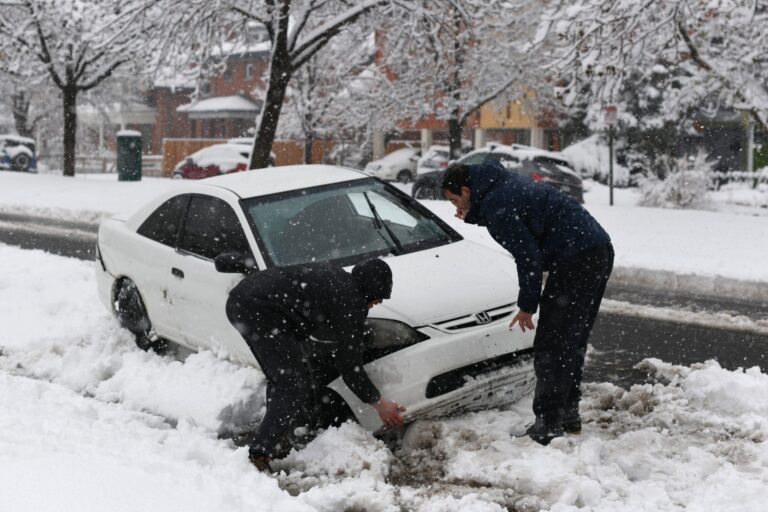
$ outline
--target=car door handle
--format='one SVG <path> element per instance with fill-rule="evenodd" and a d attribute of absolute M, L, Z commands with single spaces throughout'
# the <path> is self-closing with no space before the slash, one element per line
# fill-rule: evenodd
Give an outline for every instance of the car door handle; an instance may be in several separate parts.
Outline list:
<path fill-rule="evenodd" d="M 182 278 L 184 278 L 184 272 L 181 270 L 177 268 L 173 267 L 172 270 L 172 274 L 177 277 Z"/>

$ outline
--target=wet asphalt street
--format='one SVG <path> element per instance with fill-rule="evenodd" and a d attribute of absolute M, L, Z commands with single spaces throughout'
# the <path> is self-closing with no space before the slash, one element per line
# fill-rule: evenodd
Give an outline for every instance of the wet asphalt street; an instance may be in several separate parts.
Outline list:
<path fill-rule="evenodd" d="M 646 376 L 632 367 L 647 357 L 655 357 L 671 363 L 688 365 L 714 358 L 724 367 L 730 369 L 758 366 L 765 370 L 768 366 L 768 334 L 763 331 L 735 330 L 724 328 L 713 321 L 711 325 L 694 324 L 649 318 L 645 315 L 601 312 L 594 327 L 591 343 L 594 348 L 585 371 L 585 381 L 606 381 L 625 387 L 646 381 Z M 0 242 L 28 249 L 40 249 L 59 255 L 93 260 L 97 225 L 63 220 L 58 221 L 0 212 Z M 700 317 L 709 313 L 725 313 L 747 317 L 753 321 L 768 320 L 768 304 L 758 304 L 730 298 L 689 295 L 670 291 L 619 286 L 609 283 L 605 298 L 632 304 L 697 313 Z"/>

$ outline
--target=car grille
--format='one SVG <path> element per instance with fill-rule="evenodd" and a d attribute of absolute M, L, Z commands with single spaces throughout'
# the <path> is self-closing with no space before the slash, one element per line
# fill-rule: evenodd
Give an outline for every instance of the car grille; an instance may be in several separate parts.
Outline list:
<path fill-rule="evenodd" d="M 478 378 L 497 370 L 529 364 L 533 356 L 533 348 L 507 354 L 452 370 L 434 377 L 428 383 L 425 394 L 426 398 L 433 398 L 461 388 L 467 383 L 469 379 Z"/>
<path fill-rule="evenodd" d="M 510 316 L 513 312 L 515 303 L 508 304 L 484 311 L 435 323 L 434 326 L 442 330 L 450 332 L 458 331 L 488 324 Z"/>

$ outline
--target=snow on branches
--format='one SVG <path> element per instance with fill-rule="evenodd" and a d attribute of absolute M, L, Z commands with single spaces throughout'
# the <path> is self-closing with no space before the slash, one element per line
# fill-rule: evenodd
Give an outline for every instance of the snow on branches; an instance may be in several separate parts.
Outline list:
<path fill-rule="evenodd" d="M 556 48 L 550 55 L 549 63 L 562 71 L 567 82 L 566 98 L 574 102 L 582 84 L 587 84 L 598 101 L 615 102 L 626 80 L 632 76 L 665 73 L 668 78 L 664 92 L 664 109 L 671 118 L 693 109 L 716 111 L 723 106 L 748 111 L 768 129 L 768 30 L 768 0 L 647 0 L 637 1 L 615 0 L 559 0 L 552 2 L 539 27 L 537 42 L 555 42 Z"/>
<path fill-rule="evenodd" d="M 0 13 L 0 52 L 3 56 L 3 72 L 18 82 L 31 83 L 53 83 L 62 93 L 64 119 L 64 175 L 74 176 L 75 141 L 77 121 L 76 108 L 78 94 L 95 88 L 128 63 L 135 60 L 145 48 L 143 42 L 152 22 L 146 11 L 153 5 L 143 0 L 20 0 L 3 6 Z"/>

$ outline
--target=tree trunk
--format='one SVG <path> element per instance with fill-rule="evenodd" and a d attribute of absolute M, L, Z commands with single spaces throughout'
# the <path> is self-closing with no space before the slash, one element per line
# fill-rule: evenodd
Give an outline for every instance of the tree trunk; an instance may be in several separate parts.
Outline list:
<path fill-rule="evenodd" d="M 314 136 L 311 132 L 305 133 L 304 146 L 304 164 L 312 164 L 312 152 L 314 141 Z"/>
<path fill-rule="evenodd" d="M 18 134 L 23 137 L 32 138 L 34 137 L 33 128 L 29 123 L 29 114 L 30 102 L 28 97 L 24 91 L 17 91 L 12 95 L 13 115 L 15 127 Z"/>
<path fill-rule="evenodd" d="M 266 97 L 255 140 L 250 163 L 250 169 L 266 168 L 269 163 L 269 159 L 276 132 L 276 130 L 284 100 L 287 87 L 291 77 L 291 70 L 287 55 L 280 59 L 275 54 L 272 64 Z"/>
<path fill-rule="evenodd" d="M 75 176 L 76 133 L 77 127 L 77 114 L 76 110 L 77 94 L 77 88 L 74 86 L 67 86 L 62 90 L 63 100 L 63 115 L 64 123 L 63 146 L 63 176 Z"/>
<path fill-rule="evenodd" d="M 458 114 L 454 114 L 448 121 L 448 133 L 450 153 L 450 159 L 457 159 L 461 156 L 462 142 L 462 126 L 458 118 Z"/>

